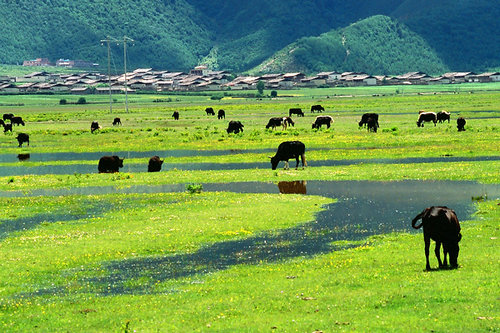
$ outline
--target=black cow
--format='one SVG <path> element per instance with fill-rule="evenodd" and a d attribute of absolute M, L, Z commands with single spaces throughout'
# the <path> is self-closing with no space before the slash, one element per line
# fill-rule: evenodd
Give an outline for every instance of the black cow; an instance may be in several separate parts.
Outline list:
<path fill-rule="evenodd" d="M 312 105 L 311 108 L 311 113 L 315 112 L 313 111 L 321 112 L 325 111 L 324 107 L 320 105 Z"/>
<path fill-rule="evenodd" d="M 25 123 L 22 118 L 23 117 L 17 116 L 10 118 L 11 122 L 11 124 L 13 124 L 25 126 Z"/>
<path fill-rule="evenodd" d="M 304 114 L 301 108 L 290 108 L 289 111 L 289 115 L 291 118 L 292 114 L 297 114 L 299 116 L 304 117 Z"/>
<path fill-rule="evenodd" d="M 148 172 L 159 172 L 161 169 L 162 165 L 164 161 L 159 158 L 159 156 L 154 156 L 150 158 L 148 165 Z"/>
<path fill-rule="evenodd" d="M 466 121 L 463 117 L 459 117 L 458 119 L 457 117 L 457 127 L 458 131 L 465 131 L 465 130 L 464 126 L 465 128 Z"/>
<path fill-rule="evenodd" d="M 19 144 L 19 147 L 22 147 L 22 144 L 25 142 L 27 142 L 28 147 L 29 145 L 29 135 L 25 133 L 19 133 L 16 138 Z"/>
<path fill-rule="evenodd" d="M 459 252 L 459 246 L 458 244 L 462 237 L 460 230 L 460 225 L 457 217 L 454 211 L 444 206 L 433 206 L 425 209 L 412 220 L 412 227 L 416 229 L 423 227 L 424 240 L 425 244 L 426 270 L 430 270 L 429 256 L 430 240 L 434 240 L 436 243 L 435 252 L 440 268 L 443 268 L 447 266 L 447 254 L 449 254 L 450 265 L 455 268 L 458 267 L 457 260 Z M 443 244 L 444 260 L 442 263 L 440 256 L 440 248 L 442 243 Z M 421 225 L 416 225 L 416 223 L 419 219 L 423 219 Z"/>
<path fill-rule="evenodd" d="M 240 131 L 243 132 L 243 129 L 244 125 L 239 121 L 230 121 L 228 125 L 227 131 L 228 135 L 230 133 L 238 134 Z"/>
<path fill-rule="evenodd" d="M 3 114 L 3 119 L 4 121 L 9 119 L 9 120 L 13 117 L 15 116 L 11 113 L 5 113 L 7 114 Z"/>
<path fill-rule="evenodd" d="M 419 117 L 417 122 L 417 126 L 420 127 L 424 127 L 424 122 L 430 122 L 432 121 L 436 127 L 437 120 L 437 116 L 436 113 L 432 112 L 423 112 L 419 114 Z"/>
<path fill-rule="evenodd" d="M 175 120 L 179 120 L 179 113 L 178 111 L 174 111 L 172 115 L 172 116 L 174 119 Z"/>
<path fill-rule="evenodd" d="M 225 119 L 225 111 L 221 109 L 218 111 L 218 119 Z"/>
<path fill-rule="evenodd" d="M 215 113 L 212 107 L 209 107 L 205 109 L 206 114 L 209 115 L 215 115 Z"/>
<path fill-rule="evenodd" d="M 125 159 L 121 159 L 117 156 L 116 155 L 112 156 L 104 156 L 100 158 L 98 165 L 98 169 L 99 173 L 111 173 L 118 172 L 119 168 L 123 167 L 123 160 Z"/>
<path fill-rule="evenodd" d="M 115 118 L 114 119 L 112 125 L 114 126 L 118 125 L 122 125 L 121 120 L 121 119 L 117 117 Z"/>
<path fill-rule="evenodd" d="M 294 126 L 295 123 L 294 122 L 291 117 L 283 117 L 283 128 L 286 129 L 288 125 L 289 126 Z"/>
<path fill-rule="evenodd" d="M 378 121 L 375 120 L 377 119 L 372 118 L 368 118 L 366 123 L 367 125 L 367 130 L 375 133 L 377 132 L 378 125 Z"/>
<path fill-rule="evenodd" d="M 285 141 L 280 144 L 276 153 L 274 157 L 270 157 L 271 161 L 272 170 L 276 170 L 277 167 L 280 161 L 285 161 L 285 169 L 289 169 L 289 164 L 288 160 L 292 158 L 296 158 L 296 169 L 298 168 L 299 160 L 299 155 L 301 158 L 303 168 L 307 166 L 305 155 L 305 146 L 303 142 L 297 141 Z"/>
<path fill-rule="evenodd" d="M 366 126 L 368 125 L 368 119 L 371 118 L 376 121 L 376 126 L 379 127 L 379 125 L 378 121 L 379 115 L 376 113 L 366 113 L 364 114 L 363 114 L 361 119 L 359 123 L 358 122 L 359 127 Z"/>
<path fill-rule="evenodd" d="M 449 123 L 450 121 L 450 113 L 444 110 L 437 113 L 437 121 L 440 123 L 445 122 L 443 121 L 448 120 Z"/>
<path fill-rule="evenodd" d="M 4 133 L 8 132 L 8 131 L 12 132 L 12 124 L 4 124 Z"/>
<path fill-rule="evenodd" d="M 333 118 L 330 116 L 317 116 L 315 120 L 312 125 L 312 129 L 319 129 L 322 125 L 326 125 L 328 129 L 329 127 L 330 129 L 331 123 L 333 123 Z"/>
<path fill-rule="evenodd" d="M 266 129 L 272 128 L 274 130 L 276 127 L 284 125 L 283 124 L 283 122 L 284 118 L 282 117 L 272 117 L 274 118 L 270 118 L 267 125 L 266 124 Z"/>
<path fill-rule="evenodd" d="M 1 118 L 0 120 L 0 125 L 3 126 L 5 125 L 5 123 Z"/>
<path fill-rule="evenodd" d="M 92 133 L 97 130 L 101 128 L 98 123 L 99 122 L 93 121 L 91 124 L 91 133 Z"/>

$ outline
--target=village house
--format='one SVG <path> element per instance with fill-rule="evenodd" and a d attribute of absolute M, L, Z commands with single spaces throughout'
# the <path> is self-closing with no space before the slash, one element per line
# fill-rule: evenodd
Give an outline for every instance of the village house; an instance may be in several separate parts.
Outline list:
<path fill-rule="evenodd" d="M 35 66 L 33 67 L 42 66 L 51 66 L 53 65 L 49 60 L 48 58 L 37 58 L 33 60 L 27 60 L 23 61 L 23 66 Z"/>
<path fill-rule="evenodd" d="M 492 82 L 500 82 L 500 72 L 488 72 L 480 74 L 479 74 L 474 77 L 474 78 L 476 81 L 475 82 L 485 83 Z"/>
<path fill-rule="evenodd" d="M 0 92 L 5 93 L 19 93 L 20 91 L 19 87 L 12 83 L 8 82 L 6 83 L 4 83 L 0 84 Z"/>

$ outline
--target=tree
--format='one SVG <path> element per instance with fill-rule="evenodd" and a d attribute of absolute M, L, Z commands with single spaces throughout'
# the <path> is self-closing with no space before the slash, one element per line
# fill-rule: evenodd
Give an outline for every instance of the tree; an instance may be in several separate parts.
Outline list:
<path fill-rule="evenodd" d="M 259 95 L 262 95 L 265 87 L 265 85 L 264 81 L 260 80 L 259 80 L 256 87 L 257 87 L 257 88 Z"/>
<path fill-rule="evenodd" d="M 272 98 L 276 98 L 278 94 L 276 90 L 272 90 L 271 92 L 271 96 Z"/>

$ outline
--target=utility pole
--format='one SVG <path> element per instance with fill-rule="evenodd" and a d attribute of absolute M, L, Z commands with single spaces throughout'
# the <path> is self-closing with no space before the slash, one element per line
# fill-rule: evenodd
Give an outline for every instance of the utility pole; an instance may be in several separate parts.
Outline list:
<path fill-rule="evenodd" d="M 123 37 L 124 55 L 124 69 L 125 89 L 125 96 L 126 112 L 128 113 L 128 90 L 127 71 L 127 65 L 126 48 L 127 42 L 134 42 L 134 40 L 126 36 Z"/>
<path fill-rule="evenodd" d="M 117 42 L 117 40 L 109 36 L 107 36 L 106 39 L 100 40 L 102 46 L 105 42 L 107 45 L 108 67 L 108 79 L 109 93 L 110 113 L 112 113 L 112 99 L 111 84 L 111 80 L 110 61 L 110 42 Z"/>

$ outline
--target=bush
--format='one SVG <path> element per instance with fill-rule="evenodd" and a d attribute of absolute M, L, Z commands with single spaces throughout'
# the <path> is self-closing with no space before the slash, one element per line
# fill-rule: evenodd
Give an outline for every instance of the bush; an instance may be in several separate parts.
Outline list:
<path fill-rule="evenodd" d="M 84 97 L 80 97 L 77 102 L 76 104 L 85 104 L 87 103 L 85 98 Z"/>
<path fill-rule="evenodd" d="M 270 95 L 272 99 L 273 98 L 276 98 L 278 94 L 276 90 L 272 90 Z"/>
<path fill-rule="evenodd" d="M 190 194 L 201 193 L 202 189 L 203 189 L 203 185 L 201 184 L 187 184 L 186 187 L 186 189 Z"/>
<path fill-rule="evenodd" d="M 67 104 L 67 100 L 65 99 L 61 99 L 59 102 L 60 105 L 66 105 Z"/>

